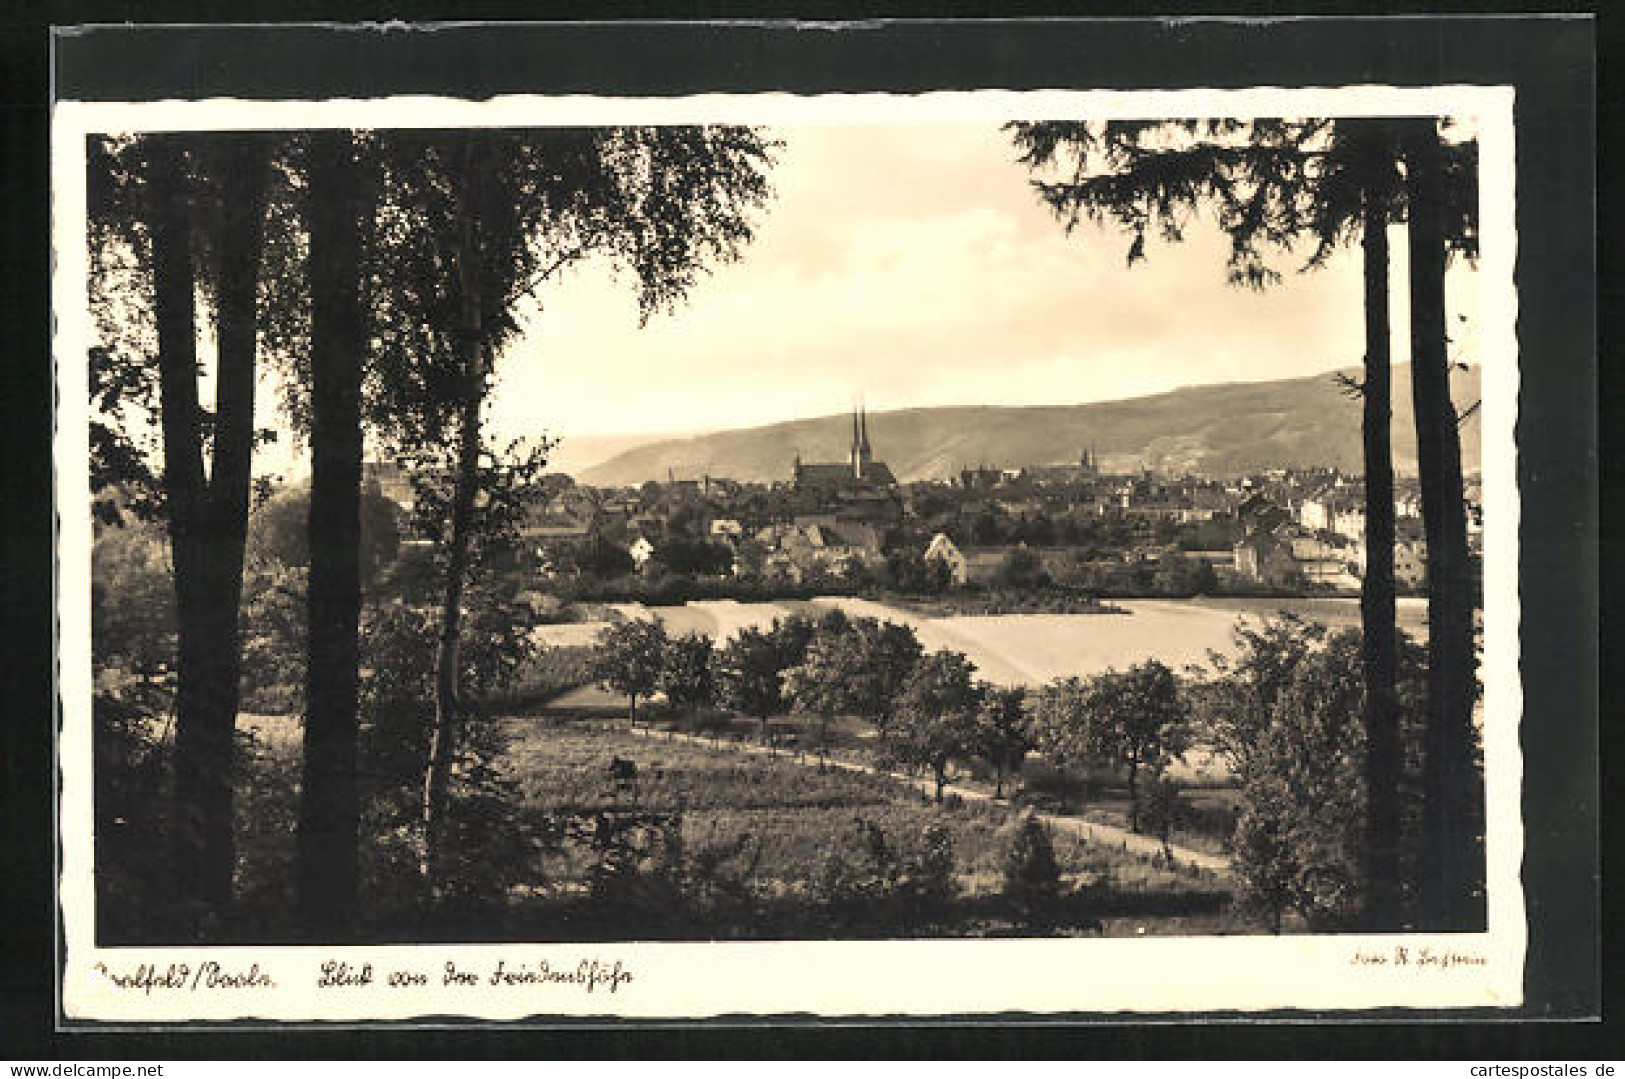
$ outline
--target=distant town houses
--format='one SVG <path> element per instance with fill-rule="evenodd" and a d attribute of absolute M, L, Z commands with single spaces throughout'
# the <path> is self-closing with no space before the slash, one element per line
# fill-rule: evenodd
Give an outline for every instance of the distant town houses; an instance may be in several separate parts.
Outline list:
<path fill-rule="evenodd" d="M 1274 588 L 1286 588 L 1304 584 L 1304 575 L 1290 544 L 1271 530 L 1258 530 L 1250 533 L 1237 543 L 1233 551 L 1234 570 L 1240 579 Z"/>
<path fill-rule="evenodd" d="M 1105 472 L 1093 445 L 1066 463 L 979 462 L 956 468 L 951 479 L 901 482 L 875 448 L 881 434 L 860 405 L 851 414 L 851 438 L 845 462 L 807 462 L 797 454 L 785 475 L 767 482 L 743 482 L 701 470 L 616 489 L 576 485 L 568 476 L 548 475 L 521 528 L 537 578 L 618 573 L 707 575 L 800 585 L 899 581 L 909 562 L 941 565 L 950 588 L 1024 587 L 1033 583 L 1086 590 L 1191 588 L 1351 593 L 1359 589 L 1364 570 L 1368 526 L 1362 479 L 1327 468 L 1270 468 L 1227 478 L 1164 475 L 1145 469 L 1120 474 Z M 1401 476 L 1395 489 L 1395 580 L 1403 590 L 1425 585 L 1426 554 L 1417 481 Z M 365 476 L 393 500 L 410 507 L 412 479 L 397 462 L 368 462 Z M 1475 480 L 1466 489 L 1470 544 L 1482 546 L 1481 489 Z"/>

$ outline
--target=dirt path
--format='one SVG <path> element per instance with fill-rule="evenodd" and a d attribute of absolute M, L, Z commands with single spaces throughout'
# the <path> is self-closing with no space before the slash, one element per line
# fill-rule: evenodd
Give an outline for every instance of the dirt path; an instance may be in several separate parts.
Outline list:
<path fill-rule="evenodd" d="M 1118 827 L 1034 810 L 1035 817 L 1057 831 L 1072 835 L 1092 845 L 1150 856 L 1162 856 L 1164 847 L 1157 839 Z M 812 767 L 817 765 L 816 757 L 784 751 L 775 752 L 754 743 L 709 739 L 679 732 L 657 731 L 650 728 L 630 727 L 631 734 L 654 741 L 677 741 L 710 748 L 726 747 L 729 751 L 796 761 Z M 926 794 L 932 794 L 935 786 L 930 780 L 878 768 L 867 764 L 829 757 L 826 764 L 840 769 L 886 777 Z M 1226 875 L 1232 870 L 1228 858 L 1198 851 L 1170 843 L 1174 863 Z M 943 787 L 944 794 L 955 794 L 968 801 L 1005 803 L 988 792 L 949 782 Z"/>

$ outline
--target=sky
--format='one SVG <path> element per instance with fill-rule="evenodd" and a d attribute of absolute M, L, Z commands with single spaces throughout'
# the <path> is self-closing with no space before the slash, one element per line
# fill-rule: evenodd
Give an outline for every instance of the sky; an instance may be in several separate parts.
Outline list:
<path fill-rule="evenodd" d="M 1287 280 L 1264 294 L 1231 288 L 1224 279 L 1225 238 L 1210 224 L 1194 229 L 1183 244 L 1151 243 L 1148 260 L 1126 268 L 1127 236 L 1109 227 L 1082 226 L 1070 236 L 1036 198 L 1005 134 L 990 125 L 776 128 L 784 145 L 772 174 L 776 192 L 741 259 L 701 279 L 686 304 L 639 329 L 632 288 L 596 262 L 545 288 L 520 337 L 499 361 L 500 384 L 489 415 L 505 434 L 598 435 L 709 430 L 843 411 L 860 391 L 873 411 L 927 405 L 1073 403 L 1137 396 L 1192 384 L 1286 378 L 1359 363 L 1363 349 L 1358 251 L 1345 252 L 1324 270 L 1299 275 L 1292 255 L 1279 261 Z M 1403 296 L 1396 296 L 1393 325 L 1404 327 Z M 1395 362 L 1406 359 L 1406 342 L 1395 335 Z"/>
<path fill-rule="evenodd" d="M 1195 384 L 1295 377 L 1358 364 L 1364 351 L 1359 250 L 1342 251 L 1324 269 L 1298 274 L 1301 258 L 1287 254 L 1276 262 L 1286 280 L 1263 294 L 1231 287 L 1224 279 L 1225 239 L 1212 224 L 1199 222 L 1178 245 L 1151 239 L 1145 261 L 1127 267 L 1128 237 L 1111 226 L 1082 225 L 1069 236 L 1034 194 L 1006 134 L 991 124 L 917 124 L 906 126 L 794 126 L 769 129 L 783 144 L 771 173 L 776 195 L 758 216 L 755 238 L 735 261 L 701 278 L 685 303 L 639 328 L 633 288 L 602 261 L 584 262 L 542 288 L 518 338 L 503 353 L 487 417 L 499 438 L 562 436 L 554 461 L 578 469 L 625 446 L 602 437 L 672 434 L 748 426 L 845 411 L 860 393 L 872 412 L 936 405 L 1069 404 L 1138 396 Z M 1406 361 L 1403 232 L 1394 231 L 1393 360 Z M 1452 310 L 1471 310 L 1470 269 L 1451 270 Z"/>

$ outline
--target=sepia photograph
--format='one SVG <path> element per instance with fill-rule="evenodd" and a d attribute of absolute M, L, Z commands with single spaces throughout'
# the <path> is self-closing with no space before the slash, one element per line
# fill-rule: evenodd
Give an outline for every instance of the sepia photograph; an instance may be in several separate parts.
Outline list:
<path fill-rule="evenodd" d="M 770 97 L 62 106 L 55 135 L 60 485 L 84 498 L 63 523 L 64 647 L 84 625 L 86 650 L 63 667 L 65 1010 L 92 1018 L 516 1016 L 543 1013 L 879 1012 L 897 985 L 921 983 L 894 1011 L 982 1011 L 930 980 L 1092 961 L 1119 972 L 1081 987 L 1055 972 L 986 1010 L 1517 1005 L 1522 965 L 1513 250 L 1510 96 L 1485 88 L 1230 93 L 980 93 L 832 99 Z M 831 1003 L 732 981 L 803 956 Z M 852 958 L 906 955 L 911 969 L 853 988 Z M 696 947 L 734 974 L 673 996 Z M 1186 998 L 1166 989 L 1170 970 L 1257 962 L 1256 979 L 1186 972 Z M 577 994 L 496 1001 L 514 988 Z"/>

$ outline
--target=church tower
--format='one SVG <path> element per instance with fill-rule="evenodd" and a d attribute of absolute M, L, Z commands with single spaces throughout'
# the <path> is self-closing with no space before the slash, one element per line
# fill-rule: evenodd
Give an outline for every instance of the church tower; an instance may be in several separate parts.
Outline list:
<path fill-rule="evenodd" d="M 872 453 L 867 432 L 867 418 L 866 409 L 860 396 L 859 411 L 859 434 L 855 449 L 857 468 L 856 474 L 859 479 L 867 478 L 872 460 Z"/>
<path fill-rule="evenodd" d="M 859 408 L 855 400 L 852 407 L 852 437 L 849 449 L 849 462 L 854 478 L 862 478 L 862 464 L 860 454 L 860 431 Z"/>

